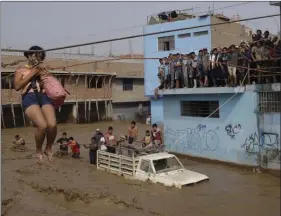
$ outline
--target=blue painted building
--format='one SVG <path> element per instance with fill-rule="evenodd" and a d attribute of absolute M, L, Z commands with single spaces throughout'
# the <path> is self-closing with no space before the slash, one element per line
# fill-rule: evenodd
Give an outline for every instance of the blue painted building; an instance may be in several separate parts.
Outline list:
<path fill-rule="evenodd" d="M 200 49 L 205 48 L 211 49 L 211 30 L 209 26 L 207 27 L 199 28 L 188 30 L 178 31 L 157 35 L 148 36 L 144 37 L 144 58 L 150 58 L 167 57 L 171 53 L 188 53 L 193 51 L 197 53 Z M 210 24 L 210 16 L 205 16 L 205 17 L 179 21 L 147 26 L 144 29 L 144 34 L 162 31 L 166 31 L 191 26 L 206 25 Z M 144 63 L 145 95 L 150 96 L 154 95 L 154 91 L 155 87 L 159 85 L 157 74 L 159 63 L 157 60 L 145 60 Z"/>
<path fill-rule="evenodd" d="M 151 111 L 152 123 L 159 123 L 164 124 L 164 136 L 165 144 L 170 151 L 195 157 L 199 157 L 245 165 L 258 166 L 274 169 L 280 169 L 280 103 L 281 97 L 280 88 L 280 84 L 270 84 L 261 86 L 255 85 L 250 85 L 240 88 L 228 88 L 220 87 L 189 89 L 175 89 L 165 90 L 160 92 L 161 96 L 159 100 L 151 99 Z M 188 53 L 192 51 L 197 51 L 202 48 L 206 48 L 211 49 L 211 31 L 210 27 L 204 27 L 178 32 L 174 32 L 144 37 L 144 54 L 146 58 L 153 57 L 166 57 L 170 53 Z M 149 33 L 192 26 L 210 24 L 210 17 L 205 17 L 153 25 L 145 27 L 145 33 Z M 150 97 L 154 95 L 154 90 L 159 84 L 157 74 L 159 64 L 157 60 L 145 60 L 144 64 L 145 72 L 145 95 Z"/>

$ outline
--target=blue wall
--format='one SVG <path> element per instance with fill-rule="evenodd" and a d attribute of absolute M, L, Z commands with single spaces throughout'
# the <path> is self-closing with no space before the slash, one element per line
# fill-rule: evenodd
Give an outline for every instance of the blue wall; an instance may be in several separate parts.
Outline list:
<path fill-rule="evenodd" d="M 237 94 L 233 99 L 220 108 L 220 118 L 210 118 L 206 119 L 202 118 L 181 116 L 180 105 L 180 101 L 196 100 L 198 101 L 215 100 L 219 100 L 220 106 L 233 94 L 191 95 L 181 95 L 165 96 L 163 102 L 164 127 L 165 131 L 164 135 L 165 139 L 165 144 L 170 151 L 188 155 L 241 164 L 252 165 L 257 165 L 257 156 L 259 152 L 260 146 L 270 142 L 274 142 L 275 136 L 271 134 L 261 137 L 260 129 L 258 127 L 258 120 L 256 112 L 257 102 L 257 93 L 253 92 L 246 92 L 241 94 Z M 280 113 L 278 122 L 271 114 L 264 117 L 265 123 L 263 129 L 264 132 L 271 132 L 276 134 L 280 137 Z M 278 164 L 280 169 L 280 159 L 275 158 L 273 163 L 271 159 L 266 166 L 270 168 L 276 168 Z M 240 125 L 241 128 L 236 127 Z"/>
<path fill-rule="evenodd" d="M 157 57 L 161 58 L 169 55 L 169 53 L 188 53 L 193 51 L 197 52 L 199 49 L 206 48 L 211 49 L 211 32 L 210 27 L 206 27 L 202 28 L 197 28 L 188 30 L 171 32 L 169 33 L 155 35 L 149 36 L 144 37 L 144 58 L 153 58 Z M 210 17 L 203 18 L 196 18 L 188 20 L 179 21 L 160 24 L 155 25 L 151 25 L 144 28 L 144 34 L 149 33 L 162 31 L 194 26 L 210 24 Z M 154 94 L 154 90 L 159 84 L 158 77 L 157 77 L 159 62 L 158 60 L 144 60 L 144 69 L 145 91 L 145 95 L 150 96 Z M 165 51 L 158 52 L 158 37 L 171 36 L 175 34 L 175 50 L 171 51 Z M 193 32 L 203 31 L 208 30 L 210 34 L 201 36 L 193 37 Z M 191 33 L 192 36 L 187 38 L 178 38 L 177 34 L 183 34 L 186 33 Z"/>
<path fill-rule="evenodd" d="M 151 103 L 151 123 L 153 124 L 155 123 L 161 125 L 163 124 L 163 98 L 158 99 L 160 100 L 153 100 L 152 98 Z"/>

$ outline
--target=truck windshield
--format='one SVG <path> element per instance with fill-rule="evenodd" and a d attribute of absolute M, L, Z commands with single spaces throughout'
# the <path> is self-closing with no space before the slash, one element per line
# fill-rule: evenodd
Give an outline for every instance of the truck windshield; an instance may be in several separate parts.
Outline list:
<path fill-rule="evenodd" d="M 166 158 L 157 160 L 153 160 L 153 162 L 156 173 L 161 173 L 165 172 L 170 171 L 181 169 L 183 168 L 176 158 L 174 157 L 169 157 L 171 158 Z"/>

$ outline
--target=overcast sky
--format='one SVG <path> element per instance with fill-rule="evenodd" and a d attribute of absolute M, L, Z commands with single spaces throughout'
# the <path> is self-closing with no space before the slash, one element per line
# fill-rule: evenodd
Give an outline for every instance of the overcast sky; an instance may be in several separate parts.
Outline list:
<path fill-rule="evenodd" d="M 48 48 L 78 43 L 81 43 L 116 37 L 125 36 L 142 33 L 143 26 L 147 24 L 147 16 L 164 11 L 188 9 L 193 7 L 193 13 L 197 13 L 207 11 L 209 7 L 216 9 L 229 6 L 228 8 L 214 11 L 231 17 L 231 16 L 239 14 L 241 18 L 245 18 L 279 13 L 279 7 L 270 6 L 268 2 L 249 2 L 243 5 L 238 5 L 244 2 L 202 2 L 1 2 L 1 47 L 4 48 L 8 47 L 26 49 L 35 44 Z M 141 53 L 143 49 L 142 39 L 134 39 L 131 41 L 113 42 L 112 45 L 108 44 L 97 45 L 94 49 L 96 54 L 103 55 L 108 54 L 111 48 L 113 53 L 129 53 L 131 43 L 131 50 L 135 53 Z M 247 22 L 245 24 L 254 29 L 268 30 L 274 33 L 278 33 L 278 26 L 280 26 L 280 17 L 266 19 Z M 79 50 L 84 53 L 91 52 L 92 47 L 83 47 Z M 77 52 L 77 47 L 70 52 Z"/>

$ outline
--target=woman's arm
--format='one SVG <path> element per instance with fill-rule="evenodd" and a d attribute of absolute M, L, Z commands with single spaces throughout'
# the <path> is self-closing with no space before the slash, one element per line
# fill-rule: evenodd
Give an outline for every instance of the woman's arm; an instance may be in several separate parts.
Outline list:
<path fill-rule="evenodd" d="M 17 71 L 15 72 L 14 79 L 14 86 L 16 91 L 18 91 L 22 89 L 30 82 L 31 78 L 39 72 L 40 71 L 36 68 L 32 68 L 34 69 L 31 69 L 31 71 L 23 80 L 22 75 L 19 71 Z"/>

